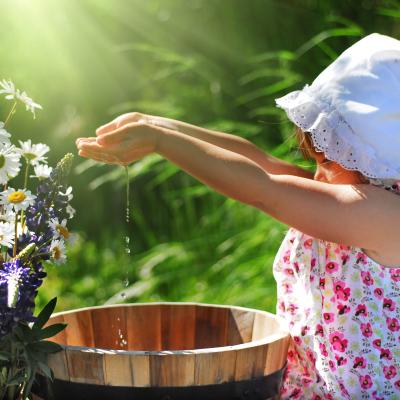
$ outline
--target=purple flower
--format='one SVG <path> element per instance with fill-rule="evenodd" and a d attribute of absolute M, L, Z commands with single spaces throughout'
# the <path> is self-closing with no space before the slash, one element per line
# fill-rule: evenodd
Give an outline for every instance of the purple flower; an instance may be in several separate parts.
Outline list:
<path fill-rule="evenodd" d="M 12 261 L 4 263 L 0 270 L 0 338 L 9 333 L 20 320 L 30 322 L 34 320 L 33 313 L 35 304 L 34 301 L 39 287 L 42 283 L 42 279 L 47 275 L 43 271 L 41 265 L 36 265 L 36 269 L 24 266 L 22 260 L 16 259 Z"/>

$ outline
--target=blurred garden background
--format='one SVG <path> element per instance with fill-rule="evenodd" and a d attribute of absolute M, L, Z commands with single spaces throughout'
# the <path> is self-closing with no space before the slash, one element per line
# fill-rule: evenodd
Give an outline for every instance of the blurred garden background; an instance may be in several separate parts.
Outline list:
<path fill-rule="evenodd" d="M 122 113 L 134 111 L 172 118 L 245 137 L 270 153 L 312 170 L 314 165 L 303 160 L 293 137 L 293 128 L 282 111 L 276 108 L 274 99 L 308 84 L 341 52 L 364 35 L 377 32 L 400 38 L 400 5 L 399 1 L 291 0 L 0 0 L 2 15 L 0 27 L 0 79 L 10 79 L 43 107 L 33 122 L 30 115 L 21 112 L 8 127 L 14 138 L 46 143 L 51 147 L 50 165 L 67 152 L 76 153 L 74 141 L 77 137 L 94 135 L 94 129 Z M 274 258 L 287 227 L 255 209 L 219 195 L 156 154 L 130 165 L 131 223 L 125 222 L 125 181 L 123 167 L 99 164 L 76 157 L 70 181 L 74 189 L 73 207 L 78 211 L 70 226 L 77 239 L 70 248 L 68 262 L 61 267 L 47 266 L 49 277 L 40 291 L 38 302 L 41 306 L 52 297 L 58 296 L 58 310 L 116 302 L 171 301 L 193 301 L 240 305 L 275 311 L 276 289 L 271 270 Z M 125 253 L 125 235 L 131 238 L 131 255 Z M 2 108 L 0 121 L 10 110 Z M 123 284 L 127 275 L 129 282 L 128 288 Z"/>

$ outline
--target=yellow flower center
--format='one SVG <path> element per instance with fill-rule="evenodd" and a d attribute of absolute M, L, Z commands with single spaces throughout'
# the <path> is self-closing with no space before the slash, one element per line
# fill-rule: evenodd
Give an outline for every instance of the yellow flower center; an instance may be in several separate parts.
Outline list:
<path fill-rule="evenodd" d="M 70 234 L 69 233 L 68 229 L 65 227 L 61 225 L 57 225 L 56 228 L 59 233 L 65 238 L 63 239 L 68 239 Z"/>
<path fill-rule="evenodd" d="M 8 201 L 11 203 L 17 204 L 23 202 L 26 198 L 26 196 L 24 192 L 18 191 L 16 191 L 8 195 Z"/>
<path fill-rule="evenodd" d="M 36 157 L 37 159 L 37 155 L 32 153 L 30 153 L 26 152 L 28 153 L 24 153 L 24 157 L 29 161 L 31 161 L 35 159 Z"/>
<path fill-rule="evenodd" d="M 57 246 L 53 248 L 53 255 L 54 259 L 58 260 L 59 259 L 61 258 L 61 251 L 59 247 Z"/>

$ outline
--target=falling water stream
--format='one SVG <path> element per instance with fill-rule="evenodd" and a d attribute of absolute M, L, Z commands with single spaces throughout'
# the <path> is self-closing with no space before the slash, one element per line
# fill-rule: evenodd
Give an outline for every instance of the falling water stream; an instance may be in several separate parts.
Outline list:
<path fill-rule="evenodd" d="M 129 197 L 130 189 L 129 170 L 127 165 L 123 168 L 125 169 L 126 189 L 126 210 L 125 217 L 127 233 L 124 239 L 125 252 L 129 257 L 131 252 L 130 245 L 129 227 L 130 219 L 130 199 Z M 130 263 L 126 262 L 124 269 L 125 276 L 123 282 L 124 287 L 127 288 L 129 285 L 128 264 Z M 126 293 L 121 291 L 121 296 L 124 300 L 126 297 Z"/>

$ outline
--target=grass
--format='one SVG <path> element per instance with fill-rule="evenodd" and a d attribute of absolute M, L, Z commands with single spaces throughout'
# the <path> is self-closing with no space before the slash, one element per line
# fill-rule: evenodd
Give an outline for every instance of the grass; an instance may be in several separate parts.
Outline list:
<path fill-rule="evenodd" d="M 76 137 L 119 114 L 133 110 L 177 119 L 246 137 L 271 154 L 310 169 L 312 165 L 299 157 L 292 135 L 292 125 L 283 112 L 275 107 L 274 99 L 311 82 L 338 54 L 365 34 L 375 30 L 396 37 L 399 10 L 396 2 L 385 1 L 378 5 L 370 1 L 352 5 L 334 1 L 295 3 L 229 0 L 172 0 L 132 1 L 133 6 L 127 7 L 124 1 L 116 0 L 111 8 L 108 1 L 84 2 L 61 1 L 57 4 L 74 23 L 74 31 L 66 35 L 70 26 L 63 25 L 68 18 L 53 21 L 60 58 L 48 71 L 50 79 L 67 83 L 64 108 L 59 103 L 59 91 L 48 87 L 45 105 L 50 109 L 49 132 L 57 132 L 49 137 L 60 152 L 59 144 L 68 139 L 68 148 Z M 152 155 L 130 166 L 132 212 L 130 226 L 125 225 L 124 169 L 83 161 L 78 162 L 70 182 L 74 187 L 77 216 L 71 227 L 79 234 L 76 244 L 70 248 L 68 263 L 61 267 L 48 267 L 48 277 L 38 296 L 39 307 L 55 295 L 59 297 L 58 310 L 126 301 L 194 301 L 249 306 L 274 312 L 276 297 L 272 264 L 287 227 L 259 211 L 217 194 L 157 155 Z M 39 77 L 47 71 L 49 66 L 41 64 L 53 50 L 48 42 L 32 37 L 41 44 L 31 56 L 30 64 Z M 124 251 L 124 235 L 130 235 L 132 243 L 130 258 Z M 51 14 L 52 1 L 47 0 L 41 5 Z M 7 28 L 10 36 L 24 23 Z M 30 78 L 25 70 L 19 75 L 28 82 Z M 123 282 L 127 274 L 130 284 L 126 289 Z M 39 30 L 46 40 L 53 36 Z M 123 290 L 127 295 L 125 301 L 120 295 Z M 18 14 L 22 20 L 32 17 Z M 22 42 L 19 49 L 28 48 Z"/>
<path fill-rule="evenodd" d="M 223 304 L 232 304 L 258 308 L 274 311 L 276 296 L 272 273 L 272 265 L 275 253 L 284 234 L 286 227 L 257 210 L 229 199 L 220 198 L 213 211 L 198 218 L 197 228 L 190 236 L 181 231 L 182 238 L 160 243 L 140 253 L 133 251 L 130 257 L 124 251 L 124 232 L 105 241 L 103 246 L 82 236 L 70 247 L 68 264 L 61 267 L 48 267 L 48 276 L 39 294 L 39 300 L 41 305 L 54 296 L 59 296 L 58 309 L 62 310 L 105 303 L 163 301 L 193 301 Z M 130 283 L 128 287 L 123 286 L 126 273 Z M 126 298 L 122 299 L 121 292 L 126 293 Z M 132 236 L 133 248 L 136 239 Z"/>

